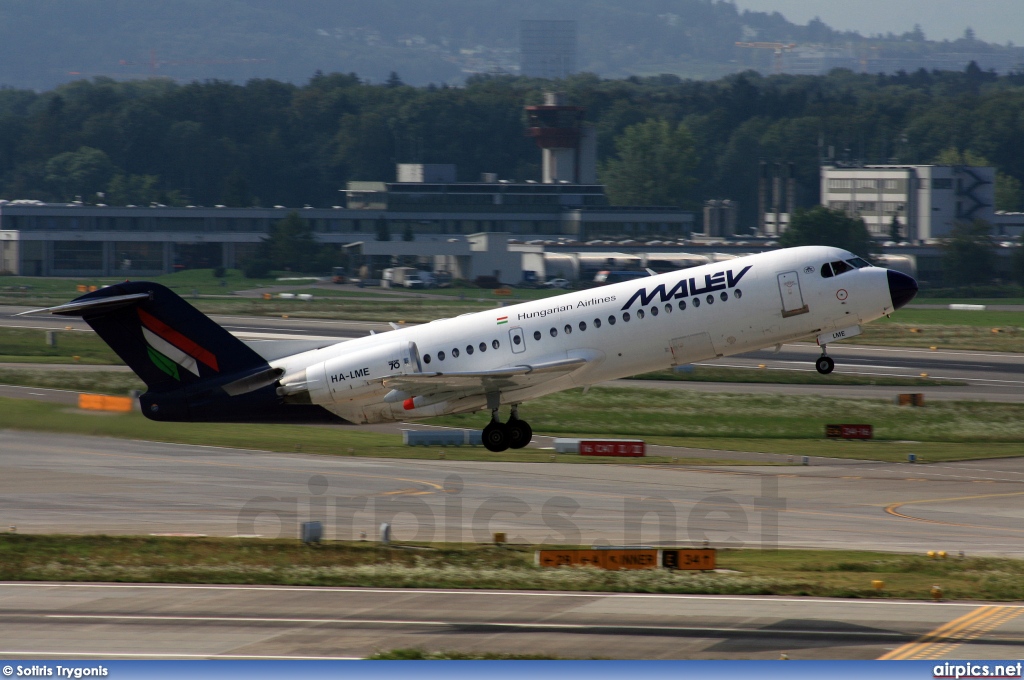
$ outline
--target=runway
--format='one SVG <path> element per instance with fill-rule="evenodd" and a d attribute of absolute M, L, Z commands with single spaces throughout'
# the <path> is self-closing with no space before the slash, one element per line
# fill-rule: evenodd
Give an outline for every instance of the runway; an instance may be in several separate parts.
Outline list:
<path fill-rule="evenodd" d="M 405 648 L 548 655 L 571 658 L 663 659 L 778 659 L 783 652 L 791 659 L 874 659 L 888 654 L 917 659 L 1018 659 L 1024 651 L 1024 606 L 796 598 L 496 591 L 165 585 L 0 583 L 0 658 L 284 658 L 297 659 L 362 658 L 374 652 Z M 950 638 L 929 642 L 925 635 L 945 630 Z"/>
<path fill-rule="evenodd" d="M 1024 458 L 923 465 L 817 459 L 812 466 L 752 467 L 639 466 L 401 460 L 316 456 L 88 437 L 0 431 L 0 526 L 14 525 L 22 533 L 95 533 L 118 534 L 181 533 L 294 537 L 302 520 L 323 520 L 327 539 L 354 539 L 362 531 L 373 537 L 382 521 L 392 523 L 396 540 L 488 542 L 494 531 L 504 531 L 513 543 L 693 545 L 707 539 L 717 546 L 834 548 L 923 553 L 927 550 L 1024 557 Z"/>

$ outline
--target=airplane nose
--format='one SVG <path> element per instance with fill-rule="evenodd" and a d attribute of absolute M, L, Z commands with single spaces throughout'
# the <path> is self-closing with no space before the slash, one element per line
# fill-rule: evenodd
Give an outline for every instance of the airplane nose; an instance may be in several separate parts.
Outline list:
<path fill-rule="evenodd" d="M 918 292 L 918 285 L 915 279 L 903 273 L 889 269 L 887 273 L 888 285 L 894 309 L 900 309 L 912 300 Z"/>

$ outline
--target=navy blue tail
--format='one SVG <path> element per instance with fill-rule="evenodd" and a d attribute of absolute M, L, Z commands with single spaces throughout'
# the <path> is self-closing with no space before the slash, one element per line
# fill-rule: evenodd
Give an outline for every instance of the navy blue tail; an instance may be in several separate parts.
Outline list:
<path fill-rule="evenodd" d="M 193 384 L 269 367 L 262 357 L 166 287 L 152 282 L 127 282 L 92 292 L 77 298 L 75 302 L 119 297 L 145 293 L 150 296 L 113 309 L 87 309 L 82 312 L 83 318 L 128 366 L 132 368 L 153 392 L 174 391 Z"/>
<path fill-rule="evenodd" d="M 247 422 L 338 422 L 338 418 L 318 406 L 285 405 L 276 393 L 280 371 L 272 368 L 260 355 L 166 287 L 152 282 L 126 282 L 83 295 L 67 305 L 51 310 L 57 314 L 81 316 L 135 373 L 146 383 L 148 390 L 141 399 L 144 414 L 151 419 L 165 421 Z"/>

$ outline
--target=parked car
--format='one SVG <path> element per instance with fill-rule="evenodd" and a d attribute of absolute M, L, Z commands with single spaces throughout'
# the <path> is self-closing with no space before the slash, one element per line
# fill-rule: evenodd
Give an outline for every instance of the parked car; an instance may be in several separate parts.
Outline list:
<path fill-rule="evenodd" d="M 548 281 L 543 284 L 545 287 L 554 288 L 566 289 L 570 288 L 571 284 L 567 279 L 561 278 L 555 278 Z"/>

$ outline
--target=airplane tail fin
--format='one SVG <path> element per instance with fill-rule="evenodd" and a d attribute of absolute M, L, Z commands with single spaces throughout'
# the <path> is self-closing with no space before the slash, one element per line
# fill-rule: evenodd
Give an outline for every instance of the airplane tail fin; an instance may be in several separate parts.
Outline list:
<path fill-rule="evenodd" d="M 270 367 L 267 361 L 248 346 L 169 289 L 157 283 L 140 281 L 114 285 L 84 295 L 64 305 L 37 311 L 67 316 L 80 316 L 147 385 L 148 390 L 140 399 L 144 414 L 151 419 L 164 421 L 275 422 L 335 422 L 339 419 L 318 406 L 284 405 L 276 393 L 282 370 Z"/>
<path fill-rule="evenodd" d="M 47 310 L 56 315 L 81 316 L 118 355 L 146 384 L 151 392 L 172 391 L 204 381 L 268 367 L 266 361 L 250 348 L 169 289 L 153 282 L 126 282 L 86 294 L 65 305 Z"/>

